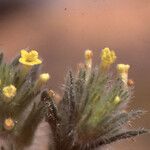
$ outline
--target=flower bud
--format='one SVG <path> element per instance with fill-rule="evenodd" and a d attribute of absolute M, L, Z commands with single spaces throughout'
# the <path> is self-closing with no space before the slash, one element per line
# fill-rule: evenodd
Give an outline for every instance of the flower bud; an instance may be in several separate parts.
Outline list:
<path fill-rule="evenodd" d="M 15 124 L 13 119 L 12 118 L 8 118 L 6 119 L 5 119 L 4 123 L 4 127 L 5 129 L 10 131 L 11 130 L 14 128 Z"/>
<path fill-rule="evenodd" d="M 130 67 L 130 65 L 126 64 L 118 64 L 117 67 L 118 73 L 122 74 L 123 73 L 129 74 L 128 73 L 128 71 Z"/>
<path fill-rule="evenodd" d="M 92 51 L 90 50 L 86 50 L 85 53 L 85 59 L 88 59 L 86 60 L 92 59 L 93 55 Z"/>
<path fill-rule="evenodd" d="M 128 65 L 122 64 L 118 64 L 117 66 L 117 70 L 121 78 L 125 85 L 127 85 L 128 79 L 128 71 L 130 67 L 130 65 L 126 64 Z"/>
<path fill-rule="evenodd" d="M 131 79 L 129 79 L 127 83 L 129 85 L 127 86 L 131 86 L 130 87 L 134 85 L 134 81 Z"/>
<path fill-rule="evenodd" d="M 89 69 L 91 69 L 92 65 L 92 61 L 93 53 L 91 50 L 86 50 L 85 53 L 85 62 L 86 60 L 85 64 L 86 62 L 86 67 Z"/>
<path fill-rule="evenodd" d="M 10 100 L 14 97 L 15 97 L 17 89 L 16 88 L 14 85 L 10 85 L 3 88 L 3 95 L 8 99 L 6 100 Z"/>
<path fill-rule="evenodd" d="M 121 100 L 119 96 L 116 96 L 114 100 L 114 104 L 119 104 Z"/>
<path fill-rule="evenodd" d="M 48 73 L 44 73 L 40 75 L 39 78 L 39 82 L 44 83 L 44 84 L 47 83 L 50 78 L 50 75 Z"/>

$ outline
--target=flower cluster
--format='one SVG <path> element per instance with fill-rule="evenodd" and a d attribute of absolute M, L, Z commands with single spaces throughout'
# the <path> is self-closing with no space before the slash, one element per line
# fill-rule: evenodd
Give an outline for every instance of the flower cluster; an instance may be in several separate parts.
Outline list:
<path fill-rule="evenodd" d="M 48 80 L 52 77 L 47 73 L 41 73 L 41 66 L 42 62 L 37 51 L 33 50 L 28 51 L 24 49 L 22 50 L 20 55 L 13 60 L 10 64 L 6 64 L 3 60 L 3 54 L 0 54 L 0 133 L 5 133 L 9 137 L 7 142 L 11 148 L 18 150 L 26 148 L 34 141 L 35 133 L 38 126 L 43 120 L 49 123 L 52 131 L 52 137 L 54 141 L 52 147 L 50 144 L 50 149 L 60 150 L 73 150 L 94 149 L 121 139 L 137 136 L 137 135 L 147 133 L 148 131 L 144 129 L 133 130 L 123 129 L 131 119 L 138 117 L 144 112 L 140 110 L 127 111 L 127 106 L 129 101 L 132 97 L 132 86 L 134 85 L 134 81 L 128 78 L 128 72 L 131 65 L 125 64 L 117 64 L 115 70 L 111 69 L 117 57 L 114 51 L 107 48 L 101 50 L 100 58 L 101 58 L 99 67 L 92 64 L 93 53 L 90 49 L 85 51 L 85 63 L 79 65 L 77 72 L 68 71 L 62 97 L 60 96 L 52 90 L 43 90 L 43 86 L 47 84 Z M 1 149 L 7 149 L 4 147 L 0 145 Z"/>
<path fill-rule="evenodd" d="M 55 150 L 80 150 L 87 149 L 85 150 L 101 148 L 102 145 L 108 144 L 118 140 L 133 137 L 142 134 L 147 133 L 147 130 L 143 129 L 135 130 L 128 130 L 127 128 L 123 129 L 131 120 L 136 118 L 143 114 L 143 111 L 137 110 L 127 111 L 127 107 L 128 103 L 132 97 L 133 92 L 132 87 L 134 84 L 133 80 L 128 79 L 128 73 L 130 66 L 125 64 L 117 64 L 117 66 L 112 69 L 114 63 L 117 57 L 114 51 L 107 48 L 103 48 L 100 57 L 100 65 L 96 66 L 92 65 L 92 61 L 93 53 L 91 50 L 86 50 L 84 55 L 85 59 L 85 64 L 79 64 L 77 72 L 68 71 L 65 80 L 63 95 L 60 99 L 60 103 L 57 108 L 58 103 L 55 103 L 56 97 L 53 91 L 45 92 L 42 95 L 44 102 L 47 106 L 46 120 L 47 120 L 52 128 L 53 138 L 55 142 Z"/>
<path fill-rule="evenodd" d="M 102 50 L 100 55 L 101 61 L 101 66 L 100 66 L 102 73 L 103 71 L 105 72 L 106 70 L 109 71 L 109 69 L 114 62 L 115 62 L 117 57 L 115 53 L 115 51 L 111 50 L 107 47 L 103 49 Z M 128 79 L 128 73 L 130 66 L 131 65 L 125 64 L 117 64 L 117 70 L 118 74 L 123 82 L 125 86 L 130 84 L 130 85 L 132 84 L 133 86 L 133 81 L 129 80 Z M 85 53 L 85 61 L 86 67 L 91 69 L 92 65 L 92 60 L 93 52 L 90 50 L 86 50 Z M 122 100 L 120 98 L 117 94 L 114 100 L 114 103 L 117 104 Z"/>
<path fill-rule="evenodd" d="M 19 60 L 18 58 L 19 63 L 23 65 L 22 67 L 21 65 L 20 76 L 20 84 L 22 84 L 24 79 L 29 73 L 30 70 L 36 65 L 40 65 L 42 62 L 41 58 L 40 60 L 39 57 L 38 52 L 35 50 L 28 51 L 24 49 L 22 51 L 21 49 L 21 54 Z M 1 79 L 0 80 L 0 86 L 2 93 L 2 98 L 5 103 L 10 103 L 10 104 L 14 102 L 21 93 L 18 92 L 20 92 L 19 90 L 21 89 L 17 89 L 18 87 L 18 86 L 13 80 L 9 80 L 9 78 L 15 78 L 15 74 L 14 73 L 14 77 L 11 72 L 7 71 L 8 72 L 8 76 L 6 79 L 10 81 L 9 84 L 5 81 Z M 42 85 L 46 84 L 50 78 L 50 75 L 47 73 L 44 73 L 40 74 L 36 81 L 34 86 L 34 90 L 38 90 L 40 89 Z M 15 122 L 13 118 L 11 117 L 9 117 L 5 119 L 4 120 L 3 126 L 5 130 L 12 130 L 15 126 Z M 9 67 L 8 68 L 9 70 Z M 12 71 L 13 73 L 13 70 Z"/>

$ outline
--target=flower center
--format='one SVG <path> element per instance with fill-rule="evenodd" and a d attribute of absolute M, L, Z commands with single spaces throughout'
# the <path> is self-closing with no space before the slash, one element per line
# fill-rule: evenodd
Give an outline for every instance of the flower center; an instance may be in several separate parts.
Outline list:
<path fill-rule="evenodd" d="M 27 58 L 26 57 L 26 61 L 31 62 L 32 62 L 36 60 L 35 56 L 29 54 Z"/>

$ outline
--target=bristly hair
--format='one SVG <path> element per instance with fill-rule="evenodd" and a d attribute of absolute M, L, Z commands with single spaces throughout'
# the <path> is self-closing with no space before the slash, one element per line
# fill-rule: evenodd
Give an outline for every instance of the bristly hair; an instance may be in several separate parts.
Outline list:
<path fill-rule="evenodd" d="M 34 138 L 34 134 L 39 124 L 44 117 L 43 103 L 38 100 L 37 99 L 40 94 L 42 89 L 39 87 L 37 87 L 37 83 L 38 79 L 40 66 L 39 65 L 33 66 L 24 76 L 23 73 L 23 68 L 19 62 L 20 55 L 15 58 L 11 63 L 6 64 L 3 60 L 3 55 L 1 52 L 0 57 L 0 110 L 0 133 L 4 135 L 6 140 L 7 140 L 6 145 L 0 145 L 0 149 L 5 150 L 7 146 L 8 148 L 12 150 L 20 150 L 31 144 Z M 4 97 L 3 88 L 10 85 L 14 85 L 12 86 L 16 88 L 16 94 L 13 98 L 12 97 L 8 103 L 7 98 Z M 4 121 L 8 118 L 11 118 L 12 125 L 14 126 L 11 130 L 6 128 L 4 125 Z"/>
<path fill-rule="evenodd" d="M 129 130 L 124 127 L 132 120 L 137 118 L 142 115 L 145 111 L 139 110 L 126 111 L 127 106 L 133 95 L 133 86 L 125 87 L 124 83 L 119 76 L 111 76 L 110 73 L 104 71 L 99 67 L 93 67 L 90 71 L 85 67 L 81 67 L 75 75 L 72 71 L 68 71 L 65 84 L 64 93 L 61 101 L 58 107 L 55 103 L 55 99 L 49 92 L 45 91 L 43 94 L 43 98 L 46 108 L 46 119 L 49 123 L 52 128 L 55 144 L 55 150 L 91 150 L 116 141 L 123 139 L 134 137 L 141 134 L 148 133 L 149 131 L 145 129 Z"/>
<path fill-rule="evenodd" d="M 112 72 L 110 68 L 116 59 L 115 52 L 110 50 L 108 47 L 102 50 L 100 67 L 92 67 L 92 59 L 93 53 L 89 49 L 85 53 L 86 60 L 84 66 L 83 64 L 79 66 L 77 73 L 75 73 L 71 70 L 67 73 L 62 97 L 59 104 L 55 103 L 56 98 L 55 93 L 51 90 L 43 90 L 43 85 L 46 84 L 50 77 L 48 73 L 40 73 L 40 64 L 43 62 L 38 57 L 38 52 L 34 50 L 29 51 L 25 50 L 21 50 L 21 56 L 16 57 L 11 63 L 6 64 L 3 60 L 3 53 L 0 54 L 0 138 L 2 138 L 0 145 L 0 150 L 23 150 L 32 147 L 36 139 L 35 132 L 40 123 L 41 122 L 46 120 L 46 124 L 49 124 L 52 130 L 51 145 L 49 145 L 49 150 L 92 150 L 98 147 L 100 148 L 104 145 L 123 139 L 134 137 L 142 134 L 149 133 L 149 130 L 143 129 L 127 129 L 127 125 L 133 120 L 140 117 L 146 111 L 138 110 L 132 110 L 128 111 L 127 106 L 133 96 L 133 89 L 134 85 L 132 81 L 128 79 L 128 71 L 131 65 L 119 64 L 117 66 L 117 72 L 119 73 Z M 51 131 L 49 127 L 47 130 Z M 44 149 L 43 145 L 40 146 Z"/>

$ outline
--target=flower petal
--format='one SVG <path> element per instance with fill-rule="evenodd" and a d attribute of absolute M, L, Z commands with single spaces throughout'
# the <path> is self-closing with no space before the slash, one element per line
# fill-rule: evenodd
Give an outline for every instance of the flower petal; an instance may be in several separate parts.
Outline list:
<path fill-rule="evenodd" d="M 34 59 L 38 59 L 38 52 L 34 50 L 31 50 L 29 53 L 30 57 Z"/>
<path fill-rule="evenodd" d="M 29 53 L 28 54 L 27 50 L 23 49 L 21 51 L 21 57 L 26 58 Z"/>

